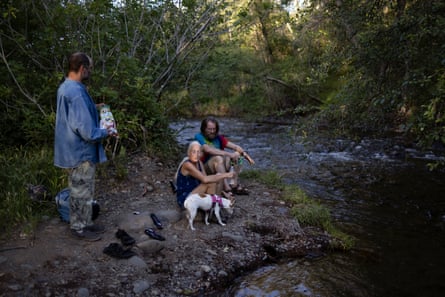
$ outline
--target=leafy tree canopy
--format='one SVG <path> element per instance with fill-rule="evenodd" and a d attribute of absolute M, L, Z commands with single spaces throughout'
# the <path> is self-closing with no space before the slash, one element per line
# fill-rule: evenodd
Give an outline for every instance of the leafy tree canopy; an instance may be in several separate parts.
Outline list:
<path fill-rule="evenodd" d="M 14 146 L 32 144 L 52 143 L 56 89 L 65 72 L 66 59 L 71 52 L 82 50 L 94 59 L 94 75 L 89 87 L 94 100 L 111 104 L 125 145 L 131 148 L 162 144 L 168 132 L 168 118 L 206 114 L 244 115 L 248 113 L 258 116 L 285 113 L 299 116 L 318 111 L 318 123 L 336 127 L 338 133 L 364 131 L 371 133 L 394 130 L 413 134 L 424 144 L 445 143 L 444 68 L 445 2 L 438 0 L 425 1 L 415 0 L 351 1 L 345 0 L 289 1 L 263 0 L 217 1 L 61 0 L 36 1 L 32 0 L 10 0 L 1 2 L 0 29 L 0 88 L 1 144 Z"/>

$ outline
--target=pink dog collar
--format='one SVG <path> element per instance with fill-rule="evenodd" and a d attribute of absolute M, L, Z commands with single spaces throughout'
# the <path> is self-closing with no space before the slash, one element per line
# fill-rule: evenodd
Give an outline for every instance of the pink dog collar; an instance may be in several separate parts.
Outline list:
<path fill-rule="evenodd" d="M 211 195 L 212 199 L 212 203 L 217 203 L 221 206 L 223 206 L 222 201 L 222 197 L 217 195 Z"/>

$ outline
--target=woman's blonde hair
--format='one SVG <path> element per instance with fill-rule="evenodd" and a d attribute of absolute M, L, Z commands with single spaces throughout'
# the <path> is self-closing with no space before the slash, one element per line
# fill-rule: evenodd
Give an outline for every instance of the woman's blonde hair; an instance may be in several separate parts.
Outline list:
<path fill-rule="evenodd" d="M 199 146 L 201 150 L 201 144 L 197 141 L 192 141 L 189 145 L 187 151 L 187 156 L 183 158 L 183 159 L 178 166 L 174 177 L 174 182 L 176 186 L 177 177 L 179 172 L 179 171 L 184 163 L 189 159 L 188 156 L 193 147 L 197 145 L 198 146 Z"/>
<path fill-rule="evenodd" d="M 197 141 L 192 141 L 189 145 L 187 151 L 187 156 L 189 155 L 191 151 L 194 146 L 199 146 L 201 150 L 201 144 Z"/>

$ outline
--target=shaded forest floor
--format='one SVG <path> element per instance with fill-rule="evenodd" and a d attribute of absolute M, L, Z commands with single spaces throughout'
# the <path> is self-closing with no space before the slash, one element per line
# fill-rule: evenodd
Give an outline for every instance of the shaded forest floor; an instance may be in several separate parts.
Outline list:
<path fill-rule="evenodd" d="M 101 207 L 101 213 L 96 222 L 107 228 L 101 241 L 87 242 L 72 238 L 69 233 L 69 226 L 57 217 L 49 218 L 40 224 L 32 234 L 16 234 L 0 242 L 0 296 L 199 296 L 221 296 L 236 278 L 270 262 L 277 262 L 291 258 L 320 256 L 327 250 L 330 238 L 315 228 L 301 228 L 289 212 L 289 207 L 281 200 L 279 191 L 250 180 L 243 183 L 251 191 L 249 196 L 237 196 L 234 214 L 227 218 L 227 226 L 220 226 L 214 218 L 209 226 L 205 225 L 201 213 L 195 220 L 196 231 L 190 231 L 183 211 L 177 207 L 175 195 L 171 191 L 169 183 L 176 169 L 176 164 L 164 164 L 158 160 L 140 154 L 131 157 L 127 168 L 128 176 L 122 182 L 113 178 L 115 169 L 110 163 L 105 170 L 101 170 L 96 185 L 97 200 Z M 129 259 L 116 259 L 104 253 L 103 249 L 111 243 L 120 243 L 115 234 L 119 227 L 136 239 L 136 244 L 129 248 L 137 254 Z M 165 237 L 166 241 L 157 241 L 144 234 L 144 229 L 148 227 L 155 228 L 149 214 L 154 212 L 162 221 L 164 228 L 156 231 Z"/>

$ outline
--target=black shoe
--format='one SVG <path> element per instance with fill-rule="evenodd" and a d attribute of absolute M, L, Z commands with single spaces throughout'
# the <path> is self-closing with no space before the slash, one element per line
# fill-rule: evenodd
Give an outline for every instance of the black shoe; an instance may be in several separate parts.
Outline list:
<path fill-rule="evenodd" d="M 103 252 L 108 255 L 113 257 L 123 259 L 127 259 L 131 257 L 136 255 L 137 254 L 129 249 L 123 249 L 122 246 L 117 243 L 112 243 L 110 244 L 104 248 Z"/>
<path fill-rule="evenodd" d="M 100 205 L 96 202 L 98 201 L 93 201 L 92 204 L 92 219 L 93 221 L 96 220 L 99 215 L 100 211 Z"/>
<path fill-rule="evenodd" d="M 96 224 L 92 224 L 94 225 L 84 227 L 84 231 L 85 230 L 98 234 L 104 233 L 105 231 L 105 227 L 101 225 Z"/>
<path fill-rule="evenodd" d="M 156 216 L 154 213 L 150 213 L 152 214 L 150 215 L 152 219 L 155 226 L 159 229 L 163 229 L 162 223 L 161 222 Z"/>
<path fill-rule="evenodd" d="M 144 233 L 151 237 L 152 238 L 160 241 L 164 241 L 166 239 L 161 235 L 156 233 L 153 229 L 149 228 L 145 229 Z"/>
<path fill-rule="evenodd" d="M 127 246 L 132 245 L 135 243 L 135 239 L 128 234 L 125 230 L 119 229 L 118 230 L 115 235 L 118 239 L 120 239 L 123 245 Z"/>
<path fill-rule="evenodd" d="M 94 232 L 89 231 L 84 228 L 80 231 L 79 231 L 72 229 L 71 230 L 71 235 L 75 238 L 93 242 L 93 241 L 97 241 L 101 239 L 101 236 Z"/>

